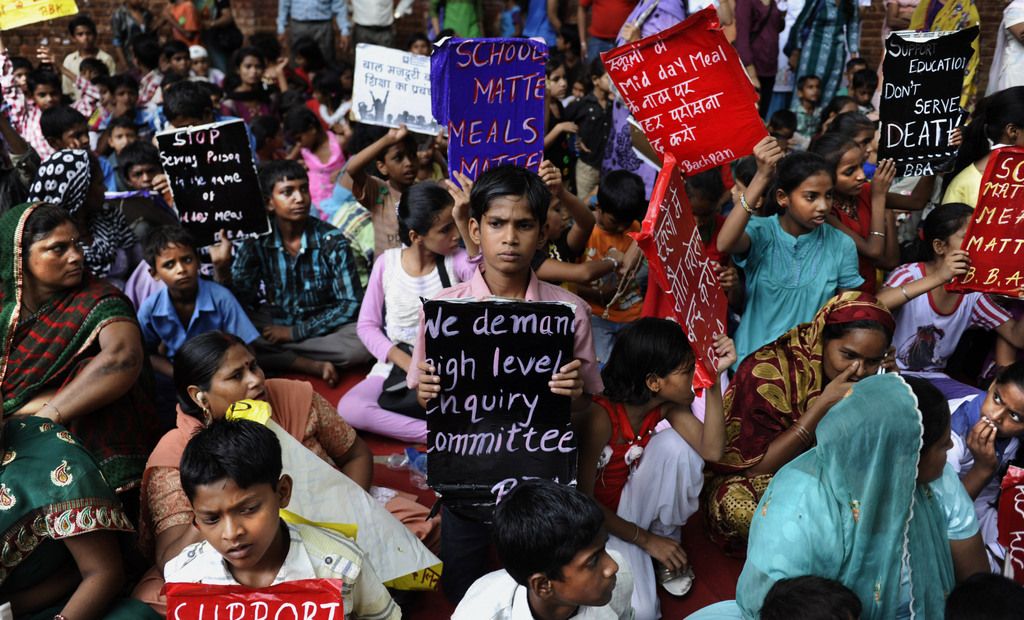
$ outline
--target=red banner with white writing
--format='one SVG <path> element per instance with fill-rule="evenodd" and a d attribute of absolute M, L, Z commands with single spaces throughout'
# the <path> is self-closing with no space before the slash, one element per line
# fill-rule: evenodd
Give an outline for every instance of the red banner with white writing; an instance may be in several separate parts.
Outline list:
<path fill-rule="evenodd" d="M 757 95 L 733 47 L 724 36 L 714 7 L 708 7 L 669 29 L 601 54 L 605 67 L 634 118 L 658 155 L 673 154 L 684 175 L 689 176 L 750 154 L 757 143 L 768 134 L 757 110 Z"/>
<path fill-rule="evenodd" d="M 264 588 L 251 588 L 244 586 L 229 586 L 192 583 L 166 583 L 163 590 L 167 598 L 167 620 L 271 620 L 275 619 L 302 620 L 344 620 L 344 610 L 341 592 L 342 581 L 335 579 L 309 579 L 288 582 Z"/>
<path fill-rule="evenodd" d="M 971 257 L 971 266 L 968 273 L 955 279 L 946 289 L 956 291 L 978 291 L 1024 298 L 1024 147 L 1007 147 L 992 151 L 983 176 L 979 198 L 961 246 Z"/>
<path fill-rule="evenodd" d="M 1001 483 L 1001 491 L 998 508 L 998 541 L 1006 551 L 1006 559 L 1003 574 L 1024 586 L 1024 469 L 1011 465 Z"/>
<path fill-rule="evenodd" d="M 629 233 L 636 241 L 648 260 L 650 273 L 654 275 L 654 282 L 671 298 L 674 305 L 672 316 L 683 328 L 696 355 L 697 362 L 692 385 L 698 389 L 710 386 L 717 380 L 718 357 L 715 351 L 715 337 L 726 333 L 727 300 L 721 288 L 715 269 L 715 263 L 707 258 L 676 162 L 671 154 L 667 154 L 656 182 L 646 215 L 639 233 Z"/>

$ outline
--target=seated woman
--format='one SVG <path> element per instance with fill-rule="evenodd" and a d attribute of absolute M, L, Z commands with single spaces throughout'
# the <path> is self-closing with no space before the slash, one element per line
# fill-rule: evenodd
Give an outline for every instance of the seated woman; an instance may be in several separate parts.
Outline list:
<path fill-rule="evenodd" d="M 812 322 L 799 325 L 774 342 L 762 347 L 742 361 L 724 398 L 726 425 L 726 446 L 724 456 L 719 462 L 709 464 L 715 474 L 707 484 L 705 507 L 711 538 L 732 554 L 743 555 L 749 524 L 762 494 L 776 471 L 799 454 L 812 447 L 816 427 L 854 382 L 876 373 L 886 356 L 894 326 L 892 314 L 871 295 L 858 292 L 847 292 L 831 299 L 817 314 Z"/>
<path fill-rule="evenodd" d="M 344 474 L 365 490 L 370 490 L 373 472 L 373 459 L 368 447 L 325 399 L 314 391 L 309 382 L 281 379 L 266 379 L 249 347 L 236 336 L 218 331 L 212 331 L 190 339 L 178 351 L 174 361 L 174 378 L 178 402 L 177 427 L 162 438 L 146 465 L 142 495 L 141 543 L 144 551 L 153 555 L 157 565 L 137 587 L 134 596 L 150 604 L 159 612 L 164 612 L 165 602 L 159 595 L 164 565 L 188 545 L 203 540 L 192 524 L 194 517 L 190 503 L 181 486 L 178 467 L 185 446 L 192 435 L 209 420 L 223 418 L 232 404 L 245 398 L 270 402 L 273 420 L 309 450 Z M 400 520 L 429 547 L 436 547 L 439 540 L 439 519 L 426 520 L 427 509 L 395 491 L 374 488 L 375 495 L 389 500 L 385 507 Z M 370 558 L 374 559 L 374 549 L 364 548 Z"/>
<path fill-rule="evenodd" d="M 69 429 L 94 456 L 108 485 L 119 494 L 140 486 L 144 464 L 157 436 L 151 396 L 145 391 L 142 373 L 144 356 L 134 309 L 119 290 L 87 273 L 78 227 L 66 211 L 53 205 L 20 205 L 0 216 L 0 339 L 0 360 L 0 387 L 4 417 L 32 415 L 46 418 Z M 125 500 L 130 511 L 138 500 Z"/>
<path fill-rule="evenodd" d="M 768 487 L 751 524 L 748 557 L 737 585 L 736 617 L 758 618 L 766 594 L 778 580 L 809 574 L 839 581 L 858 595 L 865 620 L 901 618 L 943 618 L 944 600 L 956 583 L 988 568 L 971 502 L 952 469 L 945 464 L 945 453 L 950 444 L 950 412 L 942 394 L 925 380 L 910 378 L 910 385 L 893 373 L 859 381 L 817 428 L 818 445 L 782 468 Z M 693 618 L 726 617 L 717 605 L 718 616 L 696 614 Z"/>
<path fill-rule="evenodd" d="M 40 620 L 58 617 L 79 620 L 139 620 L 158 617 L 150 609 L 136 601 L 115 601 L 125 579 L 117 533 L 131 532 L 133 528 L 120 503 L 105 482 L 92 456 L 61 426 L 38 416 L 19 416 L 7 421 L 2 427 L 3 465 L 0 471 L 0 530 L 4 546 L 3 562 L 0 568 L 0 600 L 9 602 L 16 617 L 21 619 Z"/>

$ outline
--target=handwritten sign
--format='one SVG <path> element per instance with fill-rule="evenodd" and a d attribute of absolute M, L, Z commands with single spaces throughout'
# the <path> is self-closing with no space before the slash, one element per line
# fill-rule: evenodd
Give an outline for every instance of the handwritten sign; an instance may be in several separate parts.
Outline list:
<path fill-rule="evenodd" d="M 897 176 L 931 176 L 949 169 L 955 160 L 957 148 L 950 145 L 950 133 L 962 125 L 966 115 L 960 105 L 964 75 L 973 52 L 972 43 L 978 36 L 979 28 L 975 26 L 961 31 L 932 33 L 894 32 L 887 38 L 883 69 L 884 79 L 879 109 L 881 132 L 879 140 L 879 159 L 892 158 L 897 165 Z"/>
<path fill-rule="evenodd" d="M 571 305 L 551 302 L 434 300 L 425 302 L 426 360 L 437 369 L 442 382 L 442 394 L 427 405 L 428 453 L 428 484 L 440 494 L 449 507 L 477 519 L 488 520 L 494 504 L 523 478 L 543 477 L 570 484 L 576 477 L 576 442 L 570 420 L 570 398 L 551 393 L 548 383 L 558 369 L 571 361 L 574 341 L 574 313 Z"/>
<path fill-rule="evenodd" d="M 718 357 L 715 351 L 715 335 L 726 334 L 727 300 L 719 284 L 713 263 L 707 257 L 686 196 L 685 187 L 673 156 L 669 152 L 655 184 L 648 210 L 639 233 L 631 233 L 647 258 L 650 272 L 655 276 L 658 285 L 672 298 L 674 319 L 682 326 L 696 355 L 697 363 L 693 383 L 695 388 L 709 387 L 717 380 Z"/>
<path fill-rule="evenodd" d="M 548 55 L 545 43 L 527 39 L 471 39 L 449 38 L 436 48 L 431 59 L 432 103 L 434 118 L 447 126 L 449 137 L 448 156 L 450 173 L 461 172 L 473 180 L 491 167 L 510 164 L 538 171 L 543 158 L 544 138 L 545 65 Z"/>
<path fill-rule="evenodd" d="M 354 119 L 367 124 L 394 127 L 405 124 L 410 131 L 437 136 L 439 127 L 431 112 L 431 64 L 430 57 L 386 47 L 360 43 L 357 47 L 353 86 L 352 109 Z"/>
<path fill-rule="evenodd" d="M 286 582 L 275 586 L 256 589 L 243 586 L 225 586 L 194 583 L 166 583 L 163 590 L 167 597 L 167 619 L 175 620 L 343 620 L 345 614 L 341 595 L 342 581 L 333 579 L 311 579 Z"/>
<path fill-rule="evenodd" d="M 156 135 L 163 170 L 169 177 L 171 190 L 181 223 L 199 246 L 209 245 L 219 240 L 219 230 L 224 229 L 229 239 L 269 233 L 270 227 L 259 186 L 251 147 L 242 119 L 238 119 L 199 126 L 165 131 Z"/>
<path fill-rule="evenodd" d="M 1006 549 L 1006 558 L 1003 574 L 1024 586 L 1024 468 L 1010 466 L 1002 481 L 998 507 L 998 543 Z"/>
<path fill-rule="evenodd" d="M 721 31 L 714 7 L 709 7 L 667 30 L 601 54 L 604 65 L 631 113 L 659 156 L 671 152 L 685 175 L 689 176 L 728 162 L 751 153 L 755 144 L 768 134 L 765 125 L 758 115 L 756 94 L 733 48 Z"/>
<path fill-rule="evenodd" d="M 35 23 L 52 20 L 61 17 L 77 14 L 79 10 L 74 0 L 6 0 L 0 3 L 0 30 L 8 30 Z"/>
<path fill-rule="evenodd" d="M 961 247 L 971 256 L 971 267 L 967 274 L 954 280 L 946 289 L 957 291 L 979 291 L 1024 298 L 1024 147 L 1007 147 L 992 151 L 983 176 L 980 195 Z"/>

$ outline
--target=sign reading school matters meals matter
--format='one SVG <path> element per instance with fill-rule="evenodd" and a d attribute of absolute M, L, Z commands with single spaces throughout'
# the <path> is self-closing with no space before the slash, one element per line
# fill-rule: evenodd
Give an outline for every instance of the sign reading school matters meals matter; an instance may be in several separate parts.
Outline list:
<path fill-rule="evenodd" d="M 970 254 L 971 264 L 969 272 L 953 281 L 946 289 L 961 291 L 978 291 L 1024 298 L 1024 147 L 1005 147 L 991 152 L 983 177 L 980 194 L 961 247 Z"/>
<path fill-rule="evenodd" d="M 229 586 L 192 583 L 166 583 L 163 590 L 167 597 L 167 620 L 344 620 L 344 610 L 341 592 L 342 581 L 335 579 L 309 579 L 287 582 L 264 588 L 251 588 L 243 586 Z"/>
<path fill-rule="evenodd" d="M 366 124 L 395 127 L 405 124 L 410 131 L 437 136 L 439 126 L 432 116 L 431 101 L 430 57 L 386 47 L 360 43 L 356 49 L 356 60 L 353 83 L 352 112 L 355 120 Z"/>
<path fill-rule="evenodd" d="M 893 159 L 897 165 L 897 176 L 930 176 L 946 170 L 955 162 L 957 148 L 950 145 L 950 133 L 963 124 L 965 114 L 960 105 L 964 75 L 973 50 L 972 43 L 978 36 L 979 28 L 975 26 L 961 31 L 930 33 L 892 32 L 885 42 L 886 52 L 883 63 L 883 81 L 879 112 L 880 124 L 879 159 Z"/>
<path fill-rule="evenodd" d="M 428 434 L 428 482 L 448 506 L 464 514 L 487 520 L 495 503 L 525 478 L 548 478 L 567 484 L 576 480 L 576 443 L 570 420 L 570 397 L 552 394 L 548 385 L 552 375 L 572 360 L 574 337 L 574 311 L 570 304 L 551 302 L 530 302 L 492 299 L 484 301 L 464 300 L 432 300 L 424 303 L 426 358 L 441 379 L 442 394 L 428 403 L 426 414 Z"/>
<path fill-rule="evenodd" d="M 0 30 L 8 30 L 35 23 L 52 20 L 61 17 L 77 14 L 79 10 L 74 0 L 3 0 L 0 4 Z"/>
<path fill-rule="evenodd" d="M 671 154 L 666 154 L 664 163 L 655 184 L 647 213 L 639 233 L 631 233 L 646 256 L 657 285 L 671 297 L 674 303 L 673 317 L 684 329 L 697 358 L 693 382 L 695 388 L 710 387 L 717 379 L 718 358 L 715 348 L 715 337 L 726 333 L 727 300 L 720 286 L 713 262 L 707 258 L 676 162 Z"/>
<path fill-rule="evenodd" d="M 685 176 L 693 175 L 749 154 L 767 132 L 756 108 L 757 97 L 735 50 L 722 33 L 714 7 L 708 7 L 669 29 L 601 54 L 604 65 L 631 113 L 658 154 L 672 153 Z"/>
<path fill-rule="evenodd" d="M 171 190 L 181 223 L 200 247 L 212 244 L 219 240 L 219 231 L 223 229 L 229 239 L 269 233 L 270 226 L 257 178 L 251 147 L 243 120 L 237 119 L 181 129 L 171 129 L 156 135 L 163 170 L 169 178 Z"/>
<path fill-rule="evenodd" d="M 545 43 L 527 39 L 471 39 L 449 38 L 436 47 L 431 58 L 432 105 L 434 118 L 447 127 L 449 135 L 448 156 L 449 176 L 459 171 L 473 180 L 491 167 L 510 164 L 538 171 L 543 157 L 544 139 L 545 64 L 549 55 Z"/>

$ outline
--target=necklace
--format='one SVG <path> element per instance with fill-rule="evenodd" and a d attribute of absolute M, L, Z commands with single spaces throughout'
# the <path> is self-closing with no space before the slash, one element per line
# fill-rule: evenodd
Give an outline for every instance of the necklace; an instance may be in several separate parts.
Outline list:
<path fill-rule="evenodd" d="M 857 199 L 842 195 L 837 195 L 834 199 L 833 206 L 837 209 L 855 221 L 859 221 L 856 205 L 856 200 Z"/>

